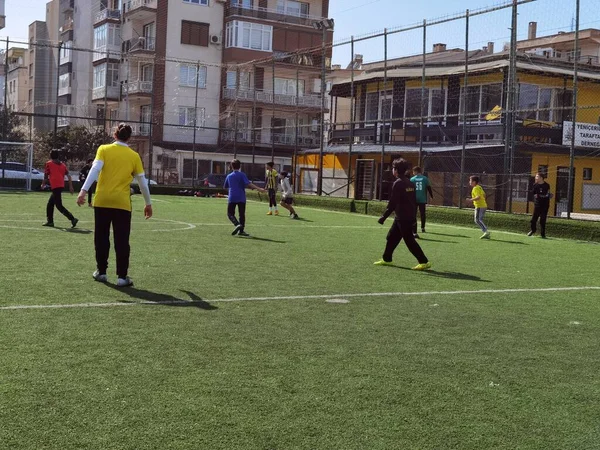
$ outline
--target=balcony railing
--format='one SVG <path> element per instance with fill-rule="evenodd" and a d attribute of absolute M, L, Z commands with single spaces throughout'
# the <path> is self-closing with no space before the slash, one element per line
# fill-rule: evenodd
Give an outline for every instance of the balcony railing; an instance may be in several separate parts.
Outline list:
<path fill-rule="evenodd" d="M 323 17 L 317 16 L 313 16 L 288 9 L 279 8 L 275 9 L 260 7 L 254 7 L 240 3 L 233 3 L 228 10 L 228 16 L 237 15 L 247 17 L 270 20 L 287 23 L 307 26 L 311 26 L 315 22 L 323 20 Z"/>
<path fill-rule="evenodd" d="M 106 98 L 109 99 L 119 99 L 119 86 L 112 86 L 107 88 L 103 87 L 94 88 L 92 91 L 92 100 L 97 100 Z"/>
<path fill-rule="evenodd" d="M 320 140 L 318 136 L 313 136 L 299 135 L 296 137 L 294 133 L 274 133 L 270 135 L 269 134 L 257 132 L 256 135 L 256 144 L 261 145 L 270 145 L 272 144 L 288 146 L 296 146 L 308 148 L 320 145 Z M 245 144 L 252 143 L 252 133 L 248 130 L 237 131 L 237 138 L 236 136 L 236 132 L 231 130 L 226 130 L 222 132 L 222 139 L 227 142 L 235 142 Z"/>
<path fill-rule="evenodd" d="M 121 16 L 121 11 L 117 9 L 104 9 L 96 14 L 94 24 L 110 19 L 111 20 L 120 20 Z"/>
<path fill-rule="evenodd" d="M 135 136 L 149 136 L 150 134 L 150 124 L 131 124 L 132 131 L 132 135 Z"/>
<path fill-rule="evenodd" d="M 120 46 L 116 45 L 110 45 L 106 46 L 99 47 L 94 49 L 93 58 L 93 62 L 108 58 L 115 59 L 119 59 L 121 54 L 121 50 Z"/>
<path fill-rule="evenodd" d="M 130 39 L 125 42 L 125 50 L 129 52 L 143 51 L 150 52 L 154 52 L 155 50 L 156 39 L 153 37 L 140 36 L 135 38 Z"/>
<path fill-rule="evenodd" d="M 64 33 L 68 31 L 73 30 L 74 24 L 74 20 L 71 18 L 69 18 L 62 24 L 60 32 Z"/>
<path fill-rule="evenodd" d="M 282 94 L 273 94 L 273 92 L 253 90 L 251 89 L 240 89 L 224 88 L 223 98 L 231 100 L 254 101 L 255 97 L 257 102 L 293 106 L 311 107 L 316 108 L 321 106 L 321 97 L 318 95 L 299 95 L 301 96 Z"/>
<path fill-rule="evenodd" d="M 151 94 L 153 87 L 153 81 L 146 81 L 138 80 L 127 83 L 123 83 L 123 94 L 130 94 L 128 95 L 137 94 Z"/>
<path fill-rule="evenodd" d="M 131 0 L 124 3 L 124 13 L 127 14 L 134 12 L 141 8 L 148 8 L 156 10 L 157 6 L 157 0 Z"/>

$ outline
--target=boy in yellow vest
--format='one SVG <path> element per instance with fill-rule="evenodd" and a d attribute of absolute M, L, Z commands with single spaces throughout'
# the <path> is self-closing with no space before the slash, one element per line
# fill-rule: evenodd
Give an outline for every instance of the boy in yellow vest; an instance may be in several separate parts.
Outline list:
<path fill-rule="evenodd" d="M 491 235 L 483 221 L 484 216 L 487 209 L 486 195 L 485 192 L 479 183 L 480 181 L 479 176 L 470 176 L 469 183 L 472 188 L 471 197 L 466 199 L 468 202 L 472 202 L 475 208 L 474 215 L 474 222 L 480 227 L 484 234 L 479 239 L 490 239 Z"/>

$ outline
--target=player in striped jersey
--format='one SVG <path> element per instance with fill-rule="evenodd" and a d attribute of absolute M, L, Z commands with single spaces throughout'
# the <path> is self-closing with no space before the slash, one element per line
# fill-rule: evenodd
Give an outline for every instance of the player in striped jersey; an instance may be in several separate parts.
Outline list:
<path fill-rule="evenodd" d="M 269 198 L 269 211 L 266 215 L 279 215 L 276 198 L 276 192 L 278 180 L 278 174 L 274 167 L 274 162 L 270 161 L 271 162 L 266 163 L 266 171 L 265 188 L 267 189 Z"/>

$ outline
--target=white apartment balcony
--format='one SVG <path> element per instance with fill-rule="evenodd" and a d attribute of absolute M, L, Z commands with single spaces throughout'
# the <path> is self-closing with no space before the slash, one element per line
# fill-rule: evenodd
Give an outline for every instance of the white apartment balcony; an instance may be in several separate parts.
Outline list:
<path fill-rule="evenodd" d="M 241 0 L 238 2 L 232 2 L 231 7 L 228 9 L 227 16 L 236 16 L 249 17 L 259 19 L 263 19 L 292 24 L 307 26 L 312 26 L 314 22 L 322 21 L 325 18 L 318 16 L 313 16 L 308 14 L 304 14 L 298 10 L 290 8 L 279 8 L 275 9 L 253 6 L 245 4 Z"/>
<path fill-rule="evenodd" d="M 155 37 L 149 36 L 142 36 L 133 38 L 126 41 L 125 45 L 126 51 L 131 53 L 138 52 L 146 52 L 151 53 L 155 51 L 155 47 L 156 41 Z"/>
<path fill-rule="evenodd" d="M 73 53 L 71 50 L 66 52 L 62 51 L 60 53 L 60 58 L 59 65 L 68 64 L 66 63 L 71 63 L 73 58 L 72 57 Z"/>
<path fill-rule="evenodd" d="M 263 103 L 292 106 L 300 106 L 308 108 L 321 108 L 321 99 L 320 95 L 307 94 L 298 96 L 285 94 L 279 94 L 267 91 L 261 91 L 250 89 L 242 89 L 224 88 L 223 94 L 223 98 L 230 100 L 235 100 L 248 101 L 252 102 L 256 99 L 257 102 Z"/>
<path fill-rule="evenodd" d="M 149 136 L 150 134 L 150 124 L 134 124 L 129 124 L 132 128 L 132 136 Z"/>
<path fill-rule="evenodd" d="M 62 96 L 71 94 L 72 90 L 71 86 L 70 85 L 68 86 L 59 86 L 58 93 L 59 96 Z"/>
<path fill-rule="evenodd" d="M 106 96 L 107 101 L 110 100 L 119 100 L 119 86 L 110 86 L 107 88 L 103 86 L 101 87 L 97 87 L 92 90 L 92 101 L 100 100 L 104 100 Z"/>
<path fill-rule="evenodd" d="M 94 25 L 108 20 L 113 21 L 120 21 L 121 17 L 121 11 L 117 9 L 104 9 L 96 14 L 94 22 Z"/>
<path fill-rule="evenodd" d="M 280 146 L 296 146 L 303 148 L 308 148 L 320 145 L 320 140 L 318 136 L 300 135 L 296 137 L 294 133 L 275 133 L 271 135 L 266 133 L 257 132 L 255 137 L 257 145 L 266 146 L 274 144 Z M 252 144 L 252 133 L 248 130 L 240 130 L 236 132 L 231 130 L 226 130 L 222 132 L 222 139 L 227 142 L 235 142 L 239 144 Z M 274 142 L 270 142 L 272 138 Z"/>
<path fill-rule="evenodd" d="M 59 77 L 58 96 L 62 96 L 71 94 L 71 74 L 69 73 L 65 73 L 67 74 L 64 74 Z"/>
<path fill-rule="evenodd" d="M 73 30 L 74 25 L 74 21 L 72 18 L 68 18 L 61 26 L 59 31 L 62 33 L 64 33 L 68 31 Z"/>
<path fill-rule="evenodd" d="M 126 83 L 123 84 L 123 95 L 134 95 L 145 94 L 152 95 L 153 83 L 152 81 L 144 81 L 139 80 Z"/>
<path fill-rule="evenodd" d="M 157 0 L 130 0 L 123 3 L 124 14 L 128 19 L 136 21 L 144 22 L 150 20 L 155 17 L 157 10 Z"/>
<path fill-rule="evenodd" d="M 94 49 L 93 58 L 93 62 L 95 62 L 104 59 L 113 59 L 117 60 L 120 59 L 121 51 L 120 46 L 116 45 L 109 45 L 100 47 Z"/>

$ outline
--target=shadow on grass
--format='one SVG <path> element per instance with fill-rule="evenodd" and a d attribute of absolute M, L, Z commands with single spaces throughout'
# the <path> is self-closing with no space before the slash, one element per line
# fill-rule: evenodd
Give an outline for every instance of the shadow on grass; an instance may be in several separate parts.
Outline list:
<path fill-rule="evenodd" d="M 429 276 L 441 278 L 456 279 L 456 280 L 473 281 L 488 283 L 492 281 L 481 279 L 480 277 L 468 274 L 457 272 L 441 271 L 431 270 L 432 269 L 421 272 Z M 404 270 L 413 272 L 417 272 L 410 267 L 406 267 L 394 265 L 390 266 L 380 266 L 383 267 L 393 269 Z"/>
<path fill-rule="evenodd" d="M 424 236 L 420 235 L 420 238 L 416 240 L 418 241 L 437 242 L 441 243 L 452 244 L 459 244 L 459 242 L 455 241 L 443 240 L 433 239 L 426 237 L 422 237 Z"/>
<path fill-rule="evenodd" d="M 218 308 L 205 301 L 200 297 L 190 291 L 182 290 L 181 291 L 189 296 L 190 300 L 179 298 L 169 294 L 163 294 L 131 287 L 120 288 L 115 285 L 109 284 L 105 284 L 107 287 L 123 293 L 135 299 L 142 300 L 145 304 L 181 307 L 194 307 L 205 310 L 216 310 Z"/>
<path fill-rule="evenodd" d="M 529 245 L 528 243 L 517 241 L 503 240 L 495 239 L 491 238 L 493 239 L 487 239 L 491 242 L 504 243 L 508 244 L 523 245 Z"/>
<path fill-rule="evenodd" d="M 258 237 L 254 236 L 250 235 L 252 236 L 242 237 L 241 238 L 248 240 L 254 240 L 268 242 L 272 243 L 283 244 L 287 243 L 286 241 L 282 241 L 265 238 Z"/>
<path fill-rule="evenodd" d="M 290 219 L 296 221 L 300 221 L 310 223 L 314 223 L 314 221 L 301 217 L 296 218 L 298 219 Z"/>
<path fill-rule="evenodd" d="M 425 233 L 422 234 L 425 236 L 429 235 L 444 236 L 456 238 L 462 238 L 469 239 L 470 237 L 471 236 L 460 235 L 450 234 L 434 232 L 429 232 L 429 231 Z"/>
<path fill-rule="evenodd" d="M 74 228 L 68 227 L 70 228 L 62 227 L 58 227 L 57 226 L 53 227 L 53 228 L 64 232 L 76 234 L 90 234 L 94 231 L 87 229 L 78 228 Z"/>

